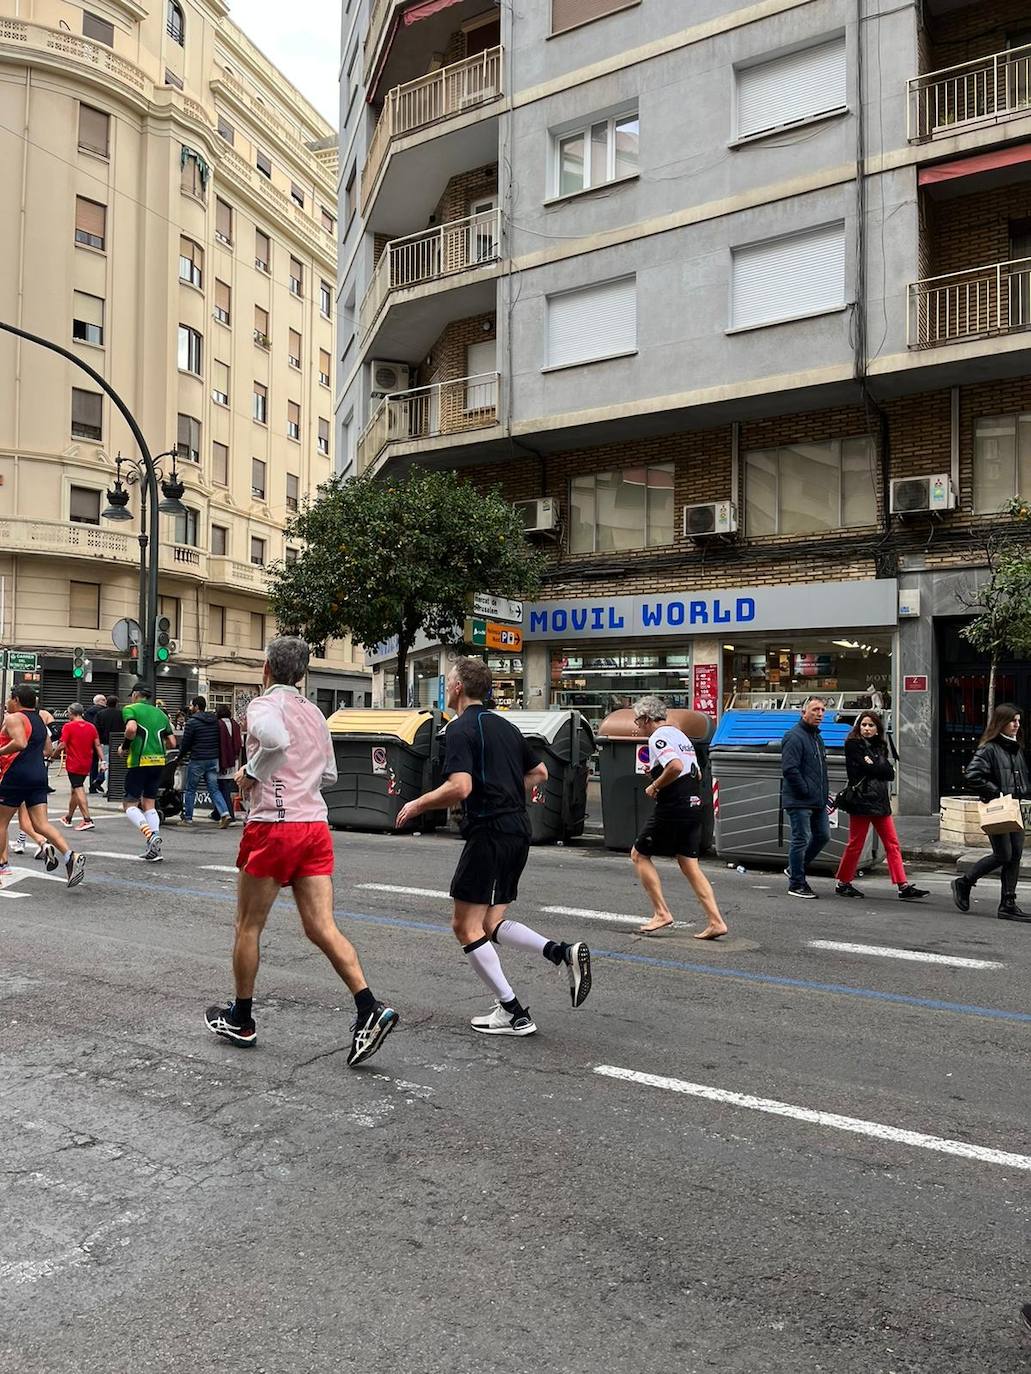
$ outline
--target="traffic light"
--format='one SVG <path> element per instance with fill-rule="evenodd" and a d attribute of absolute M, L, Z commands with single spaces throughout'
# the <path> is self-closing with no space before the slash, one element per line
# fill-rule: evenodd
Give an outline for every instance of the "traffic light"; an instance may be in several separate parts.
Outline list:
<path fill-rule="evenodd" d="M 86 655 L 86 650 L 82 647 L 76 647 L 73 651 L 73 660 L 72 673 L 73 679 L 80 681 L 85 680 L 90 665 Z"/>
<path fill-rule="evenodd" d="M 156 663 L 164 664 L 170 659 L 172 652 L 171 620 L 168 616 L 160 615 L 155 619 L 154 648 L 154 659 Z"/>

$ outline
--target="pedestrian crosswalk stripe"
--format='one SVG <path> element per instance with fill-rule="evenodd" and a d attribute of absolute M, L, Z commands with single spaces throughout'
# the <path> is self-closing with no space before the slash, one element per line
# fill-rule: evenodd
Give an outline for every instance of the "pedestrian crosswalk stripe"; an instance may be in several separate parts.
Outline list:
<path fill-rule="evenodd" d="M 645 917 L 640 914 L 632 915 L 618 913 L 571 908 L 563 906 L 547 906 L 541 908 L 542 912 L 549 914 L 577 917 L 585 919 L 639 925 L 644 923 Z"/>
<path fill-rule="evenodd" d="M 827 1112 L 800 1107 L 774 1100 L 609 1065 L 594 1068 L 596 1074 L 755 1111 L 788 1118 L 811 1124 L 981 1162 L 1031 1171 L 1031 1156 L 1018 1154 Z"/>
<path fill-rule="evenodd" d="M 421 896 L 444 899 L 449 898 L 449 893 L 445 891 L 384 884 L 368 883 L 356 885 L 361 890 L 416 896 Z"/>
<path fill-rule="evenodd" d="M 929 952 L 862 944 L 821 940 L 808 941 L 809 948 L 897 959 L 906 961 L 921 962 L 971 969 L 997 969 L 1005 966 L 1000 962 L 959 956 L 942 955 Z"/>

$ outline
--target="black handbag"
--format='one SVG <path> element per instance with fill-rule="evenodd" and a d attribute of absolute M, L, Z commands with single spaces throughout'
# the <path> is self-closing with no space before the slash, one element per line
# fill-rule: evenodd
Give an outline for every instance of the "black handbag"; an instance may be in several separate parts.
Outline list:
<path fill-rule="evenodd" d="M 856 782 L 848 782 L 844 788 L 833 798 L 833 808 L 849 815 L 856 814 L 861 814 L 861 808 L 869 802 L 865 787 L 867 779 L 863 778 Z"/>

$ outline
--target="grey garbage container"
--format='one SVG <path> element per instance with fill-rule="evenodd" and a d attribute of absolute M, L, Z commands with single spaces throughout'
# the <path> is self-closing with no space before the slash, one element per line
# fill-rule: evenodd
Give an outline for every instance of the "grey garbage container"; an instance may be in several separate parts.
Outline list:
<path fill-rule="evenodd" d="M 337 711 L 327 722 L 333 739 L 338 778 L 324 793 L 332 827 L 373 831 L 394 831 L 397 813 L 404 804 L 432 788 L 440 751 L 442 714 L 437 710 L 354 709 Z M 412 828 L 431 830 L 446 822 L 445 812 L 430 812 L 420 816 Z"/>
<path fill-rule="evenodd" d="M 565 841 L 583 834 L 586 813 L 589 761 L 595 750 L 594 734 L 588 722 L 576 709 L 537 712 L 523 711 L 503 712 L 504 718 L 519 729 L 548 769 L 548 781 L 534 791 L 527 808 L 531 827 L 531 843 Z"/>
<path fill-rule="evenodd" d="M 604 843 L 606 848 L 629 852 L 635 839 L 654 810 L 654 800 L 647 797 L 644 790 L 647 785 L 647 740 L 637 731 L 632 708 L 621 708 L 608 715 L 599 727 L 598 742 Z M 689 737 L 695 746 L 702 775 L 701 790 L 703 810 L 702 851 L 711 850 L 713 842 L 712 779 L 708 744 L 713 734 L 713 720 L 702 713 L 684 709 L 669 709 L 668 721 Z"/>
<path fill-rule="evenodd" d="M 711 746 L 712 771 L 718 788 L 715 834 L 716 851 L 720 857 L 746 865 L 769 865 L 783 868 L 787 864 L 790 841 L 790 819 L 781 806 L 781 744 L 784 733 L 799 721 L 797 712 L 731 711 L 724 714 Z M 826 713 L 821 730 L 827 752 L 830 796 L 844 788 L 847 778 L 842 745 L 852 722 L 837 720 L 835 711 Z M 848 839 L 848 817 L 842 815 L 832 818 L 831 839 L 813 866 L 819 872 L 833 872 L 837 867 Z M 876 861 L 878 850 L 872 828 L 859 863 L 866 868 Z"/>

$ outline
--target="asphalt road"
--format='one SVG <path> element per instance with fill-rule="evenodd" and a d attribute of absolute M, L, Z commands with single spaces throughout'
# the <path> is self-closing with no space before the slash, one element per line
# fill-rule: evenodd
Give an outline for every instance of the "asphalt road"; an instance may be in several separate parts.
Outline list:
<path fill-rule="evenodd" d="M 347 1071 L 351 999 L 301 933 L 288 898 L 272 914 L 255 1006 L 259 1047 L 241 1052 L 211 1037 L 201 1021 L 205 1004 L 228 997 L 235 833 L 166 831 L 166 863 L 144 868 L 128 824 L 109 816 L 82 843 L 92 856 L 85 886 L 70 893 L 33 871 L 0 890 L 3 955 L 0 971 L 0 1176 L 5 1224 L 0 1230 L 0 1367 L 5 1374 L 240 1369 L 256 1374 L 381 1370 L 440 1374 L 624 1374 L 659 1371 L 1007 1374 L 1031 1365 L 1016 1309 L 1031 1296 L 1027 1246 L 1031 1176 L 1028 1068 L 1030 929 L 990 920 L 998 885 L 964 918 L 948 903 L 946 874 L 927 876 L 936 896 L 920 907 L 900 905 L 883 877 L 870 882 L 865 903 L 833 900 L 827 879 L 815 904 L 787 900 L 782 876 L 711 869 L 732 935 L 716 946 L 692 941 L 690 925 L 647 941 L 629 921 L 541 912 L 546 905 L 627 917 L 644 912 L 626 860 L 597 850 L 534 849 L 516 915 L 550 933 L 592 942 L 596 988 L 583 1009 L 571 1010 L 564 973 L 508 950 L 505 967 L 541 1029 L 528 1040 L 478 1038 L 466 1022 L 490 1003 L 450 935 L 444 892 L 459 849 L 452 838 L 337 835 L 337 908 L 377 994 L 399 1007 L 402 1025 L 364 1070 Z M 695 921 L 686 887 L 669 864 L 663 869 L 676 914 Z M 971 966 L 903 959 L 897 950 L 976 962 Z"/>

